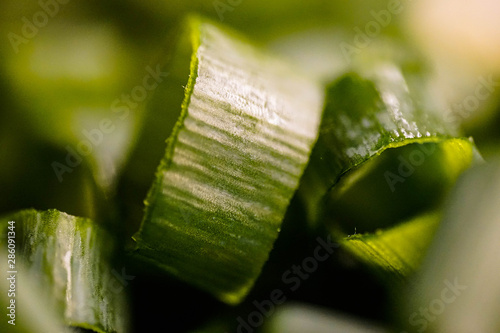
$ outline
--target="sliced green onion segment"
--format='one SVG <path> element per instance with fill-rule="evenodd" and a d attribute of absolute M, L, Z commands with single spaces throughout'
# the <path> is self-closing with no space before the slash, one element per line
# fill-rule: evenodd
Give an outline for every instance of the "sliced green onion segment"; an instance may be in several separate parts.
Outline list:
<path fill-rule="evenodd" d="M 400 68 L 392 65 L 383 64 L 374 66 L 372 70 L 361 75 L 350 73 L 344 75 L 328 87 L 327 98 L 318 140 L 303 178 L 299 194 L 306 206 L 311 224 L 327 222 L 343 234 L 352 234 L 356 228 L 359 233 L 372 232 L 379 228 L 390 226 L 413 217 L 420 212 L 436 209 L 460 173 L 468 167 L 473 159 L 475 151 L 474 145 L 469 139 L 458 137 L 451 125 L 443 121 L 438 112 L 440 107 L 424 97 L 425 79 L 417 80 L 413 75 L 409 80 Z"/>
<path fill-rule="evenodd" d="M 17 275 L 28 275 L 39 283 L 41 295 L 50 311 L 60 315 L 61 323 L 70 326 L 93 330 L 97 332 L 128 332 L 126 299 L 120 280 L 120 272 L 114 271 L 111 265 L 115 248 L 108 234 L 90 219 L 76 217 L 54 210 L 42 211 L 26 210 L 1 219 L 0 223 L 2 235 L 13 235 L 6 232 L 14 232 L 15 247 Z M 7 247 L 7 237 L 2 239 L 3 247 Z M 17 304 L 22 308 L 26 304 Z M 21 322 L 29 318 L 20 318 Z M 25 288 L 20 284 L 18 288 Z"/>
<path fill-rule="evenodd" d="M 247 294 L 259 274 L 278 235 L 286 209 L 297 187 L 317 137 L 323 102 L 323 91 L 316 83 L 302 76 L 293 68 L 261 52 L 254 46 L 235 34 L 206 21 L 192 18 L 189 22 L 190 45 L 181 41 L 181 45 L 187 45 L 192 51 L 189 80 L 185 78 L 187 84 L 181 113 L 172 133 L 165 127 L 164 137 L 168 137 L 166 152 L 156 173 L 156 177 L 146 200 L 146 211 L 139 232 L 135 234 L 138 255 L 183 280 L 209 292 L 228 304 L 237 304 Z M 163 109 L 154 111 L 164 113 L 166 117 L 176 110 Z"/>
<path fill-rule="evenodd" d="M 439 212 L 446 197 L 459 175 L 475 161 L 481 159 L 471 139 L 458 137 L 452 126 L 444 121 L 438 112 L 440 107 L 438 101 L 429 99 L 425 78 L 422 74 L 405 73 L 398 66 L 383 64 L 374 66 L 362 74 L 346 74 L 328 87 L 328 94 L 319 137 L 301 184 L 299 192 L 308 212 L 308 218 L 314 227 L 324 222 L 336 238 L 341 239 L 345 249 L 385 278 L 389 277 L 392 281 L 405 279 L 418 268 L 439 223 Z"/>

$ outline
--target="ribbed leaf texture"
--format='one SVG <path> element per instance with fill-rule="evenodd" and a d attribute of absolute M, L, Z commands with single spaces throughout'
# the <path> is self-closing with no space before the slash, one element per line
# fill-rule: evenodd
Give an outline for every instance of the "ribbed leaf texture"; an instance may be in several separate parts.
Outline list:
<path fill-rule="evenodd" d="M 256 279 L 272 248 L 288 205 L 296 189 L 317 136 L 323 100 L 322 89 L 287 65 L 261 52 L 253 45 L 209 22 L 192 19 L 190 23 L 193 53 L 189 81 L 186 88 L 182 114 L 167 143 L 167 149 L 146 202 L 146 214 L 139 232 L 135 235 L 138 255 L 158 265 L 179 278 L 206 290 L 227 303 L 238 303 L 247 293 Z"/>

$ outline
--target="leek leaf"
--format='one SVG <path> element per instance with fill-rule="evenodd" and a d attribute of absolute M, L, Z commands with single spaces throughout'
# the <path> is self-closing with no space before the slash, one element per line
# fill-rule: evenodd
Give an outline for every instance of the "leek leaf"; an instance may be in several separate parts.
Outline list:
<path fill-rule="evenodd" d="M 430 98 L 426 91 L 426 78 L 422 73 L 408 73 L 399 65 L 375 62 L 371 68 L 358 71 L 363 74 L 347 73 L 328 87 L 328 95 L 318 141 L 311 156 L 311 160 L 301 183 L 300 194 L 305 205 L 312 225 L 318 227 L 320 223 L 326 224 L 336 238 L 340 238 L 346 250 L 384 276 L 400 282 L 416 271 L 438 225 L 439 215 L 444 199 L 460 174 L 474 162 L 481 159 L 471 139 L 459 137 L 453 126 L 442 119 L 438 113 L 439 101 Z M 344 237 L 355 232 L 354 236 Z"/>
<path fill-rule="evenodd" d="M 460 173 L 467 168 L 476 157 L 475 147 L 470 139 L 459 137 L 452 125 L 444 121 L 438 113 L 439 103 L 425 97 L 425 77 L 407 74 L 398 66 L 384 63 L 373 65 L 370 70 L 359 71 L 363 74 L 346 73 L 327 88 L 327 98 L 318 140 L 303 178 L 299 192 L 308 212 L 308 218 L 312 225 L 326 223 L 344 234 L 352 233 L 355 228 L 363 233 L 390 226 L 413 217 L 420 213 L 437 208 Z"/>
<path fill-rule="evenodd" d="M 16 258 L 16 264 L 20 262 L 17 275 L 23 277 L 28 275 L 40 284 L 41 297 L 47 301 L 48 310 L 58 314 L 61 322 L 69 326 L 91 329 L 97 332 L 128 332 L 126 299 L 118 279 L 113 273 L 111 264 L 115 249 L 111 238 L 106 232 L 90 219 L 75 217 L 55 210 L 41 211 L 32 210 L 22 211 L 1 219 L 2 234 L 15 236 L 2 238 L 2 247 L 7 248 L 7 243 L 14 239 Z M 19 303 L 27 300 L 19 299 Z M 25 303 L 18 306 L 27 306 Z"/>
<path fill-rule="evenodd" d="M 323 100 L 322 88 L 284 63 L 260 51 L 253 45 L 235 34 L 204 20 L 190 19 L 192 57 L 181 115 L 168 140 L 166 152 L 157 171 L 155 180 L 147 197 L 145 217 L 139 231 L 134 237 L 137 243 L 136 253 L 146 260 L 155 264 L 181 279 L 209 292 L 225 302 L 232 304 L 240 302 L 250 289 L 259 274 L 278 235 L 283 217 L 298 184 L 317 136 Z M 160 110 L 166 114 L 173 110 Z"/>

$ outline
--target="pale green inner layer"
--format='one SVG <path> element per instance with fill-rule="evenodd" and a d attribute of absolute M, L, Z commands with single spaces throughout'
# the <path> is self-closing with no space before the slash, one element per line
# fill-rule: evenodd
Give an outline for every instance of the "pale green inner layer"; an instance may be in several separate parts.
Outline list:
<path fill-rule="evenodd" d="M 437 213 L 425 214 L 401 223 L 394 227 L 384 230 L 378 230 L 371 234 L 357 234 L 346 237 L 341 243 L 344 247 L 358 258 L 380 273 L 385 277 L 389 276 L 389 279 L 402 280 L 416 271 L 424 258 L 428 247 L 432 240 L 440 221 L 441 214 Z"/>

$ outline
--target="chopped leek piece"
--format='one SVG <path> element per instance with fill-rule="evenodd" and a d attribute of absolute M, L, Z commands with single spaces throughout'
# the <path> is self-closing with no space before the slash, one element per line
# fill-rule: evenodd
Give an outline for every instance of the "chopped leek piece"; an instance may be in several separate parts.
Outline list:
<path fill-rule="evenodd" d="M 16 261 L 11 269 L 15 270 L 19 262 L 18 275 L 30 275 L 40 284 L 41 296 L 48 301 L 48 308 L 60 315 L 61 322 L 71 326 L 89 329 L 99 332 L 128 332 L 126 298 L 119 280 L 113 273 L 112 262 L 115 248 L 109 235 L 92 220 L 73 216 L 55 210 L 37 211 L 31 209 L 22 211 L 1 219 L 0 226 L 3 235 L 9 235 L 1 240 L 3 248 L 12 248 L 11 243 L 15 245 Z"/>
<path fill-rule="evenodd" d="M 146 211 L 140 230 L 134 237 L 137 243 L 136 253 L 141 257 L 159 266 L 177 277 L 211 293 L 223 301 L 232 304 L 239 303 L 249 291 L 267 259 L 280 230 L 282 220 L 304 170 L 317 136 L 323 101 L 323 91 L 316 83 L 298 73 L 287 64 L 264 53 L 235 34 L 206 21 L 193 19 L 189 20 L 192 56 L 181 114 L 167 142 L 166 152 L 157 171 L 155 180 L 146 199 Z M 173 110 L 160 110 L 167 114 Z"/>

